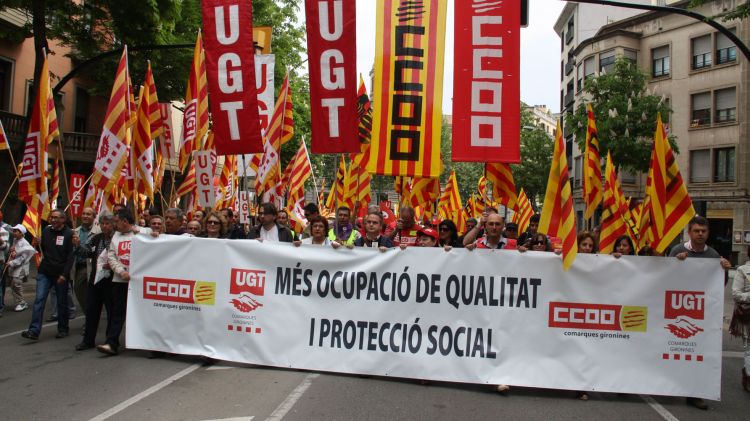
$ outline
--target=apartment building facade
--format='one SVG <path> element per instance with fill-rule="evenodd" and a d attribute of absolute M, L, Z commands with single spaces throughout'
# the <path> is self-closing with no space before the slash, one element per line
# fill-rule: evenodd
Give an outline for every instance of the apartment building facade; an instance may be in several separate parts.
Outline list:
<path fill-rule="evenodd" d="M 747 260 L 744 251 L 750 242 L 750 182 L 748 141 L 750 134 L 745 114 L 750 98 L 748 94 L 748 63 L 729 38 L 707 25 L 682 15 L 660 12 L 645 12 L 603 25 L 595 35 L 576 44 L 565 56 L 573 68 L 564 76 L 563 116 L 586 104 L 586 98 L 582 90 L 585 78 L 605 73 L 619 56 L 635 62 L 649 77 L 647 89 L 653 94 L 663 96 L 674 112 L 665 118 L 670 135 L 676 136 L 680 152 L 677 160 L 697 212 L 709 218 L 711 233 L 709 242 L 724 255 L 739 264 Z M 576 214 L 582 223 L 581 172 L 582 153 L 573 140 L 573 133 L 565 133 L 570 146 Z M 645 176 L 621 173 L 621 181 L 628 196 L 643 197 Z M 717 0 L 694 10 L 706 16 L 712 16 L 743 2 L 735 0 Z M 750 39 L 749 27 L 746 21 L 721 22 L 743 40 Z M 685 7 L 688 1 L 672 1 L 669 6 Z"/>

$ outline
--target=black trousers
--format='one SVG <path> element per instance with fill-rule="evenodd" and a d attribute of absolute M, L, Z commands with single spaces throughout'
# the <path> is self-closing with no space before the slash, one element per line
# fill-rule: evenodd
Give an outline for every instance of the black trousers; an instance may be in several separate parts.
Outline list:
<path fill-rule="evenodd" d="M 113 347 L 115 349 L 119 348 L 119 338 L 126 319 L 127 298 L 128 288 L 128 283 L 112 282 L 111 287 L 111 310 L 107 328 L 107 336 L 106 343 Z"/>
<path fill-rule="evenodd" d="M 83 343 L 91 346 L 95 345 L 95 339 L 101 316 L 102 308 L 106 309 L 108 325 L 108 329 L 112 316 L 112 283 L 111 278 L 101 280 L 96 284 L 89 282 L 86 283 L 86 298 L 85 317 L 86 315 Z"/>

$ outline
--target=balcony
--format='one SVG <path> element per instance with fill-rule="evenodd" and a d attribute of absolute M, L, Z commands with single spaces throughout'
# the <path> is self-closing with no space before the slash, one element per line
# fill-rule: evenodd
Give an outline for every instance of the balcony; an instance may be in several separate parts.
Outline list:
<path fill-rule="evenodd" d="M 574 94 L 575 93 L 571 90 L 565 94 L 563 103 L 565 108 L 567 108 L 573 104 L 575 99 Z"/>
<path fill-rule="evenodd" d="M 570 74 L 575 68 L 575 60 L 571 58 L 568 61 L 565 65 L 564 69 L 565 73 L 566 76 Z"/>
<path fill-rule="evenodd" d="M 97 134 L 72 132 L 63 132 L 61 141 L 64 147 L 63 153 L 66 160 L 86 162 L 94 162 L 96 155 L 100 136 Z M 21 152 L 26 135 L 27 126 L 26 117 L 4 111 L 0 111 L 0 117 L 11 147 L 15 154 L 21 154 Z"/>

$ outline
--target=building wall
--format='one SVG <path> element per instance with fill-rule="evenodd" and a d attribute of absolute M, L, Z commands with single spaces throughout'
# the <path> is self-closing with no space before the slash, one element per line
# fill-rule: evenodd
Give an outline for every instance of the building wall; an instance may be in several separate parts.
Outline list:
<path fill-rule="evenodd" d="M 647 87 L 650 93 L 664 96 L 673 110 L 669 118 L 668 129 L 670 134 L 676 136 L 680 153 L 676 158 L 698 212 L 707 216 L 711 222 L 712 240 L 716 247 L 725 247 L 725 254 L 731 254 L 737 264 L 746 261 L 744 234 L 746 229 L 750 235 L 750 175 L 749 171 L 750 161 L 750 130 L 745 116 L 749 105 L 748 85 L 748 63 L 738 49 L 736 60 L 723 64 L 716 64 L 716 31 L 707 25 L 680 15 L 649 12 L 640 14 L 602 27 L 596 36 L 575 51 L 575 62 L 581 64 L 589 57 L 594 57 L 598 70 L 598 53 L 614 49 L 619 56 L 627 50 L 636 51 L 637 64 L 650 78 Z M 736 121 L 716 122 L 716 90 L 734 87 L 736 95 Z M 712 65 L 697 69 L 693 69 L 693 38 L 710 35 Z M 693 94 L 711 92 L 711 123 L 696 126 L 693 111 Z M 715 179 L 720 148 L 734 148 L 734 180 L 722 181 Z M 664 46 L 669 46 L 670 71 L 668 75 L 660 76 L 653 73 L 653 49 Z M 708 180 L 694 181 L 691 176 L 704 166 L 691 167 L 691 153 L 708 153 Z M 726 8 L 733 8 L 742 1 L 718 0 L 695 10 L 705 15 L 714 15 Z M 735 28 L 739 37 L 747 42 L 750 37 L 748 22 L 736 21 L 722 24 L 730 28 Z M 581 91 L 576 91 L 575 103 L 566 112 L 584 104 L 586 100 Z M 579 188 L 574 190 L 577 210 L 583 209 Z M 634 185 L 634 193 L 640 198 L 643 194 L 643 186 Z M 576 145 L 573 151 L 574 162 L 582 154 Z M 635 178 L 642 183 L 645 178 L 641 175 Z"/>

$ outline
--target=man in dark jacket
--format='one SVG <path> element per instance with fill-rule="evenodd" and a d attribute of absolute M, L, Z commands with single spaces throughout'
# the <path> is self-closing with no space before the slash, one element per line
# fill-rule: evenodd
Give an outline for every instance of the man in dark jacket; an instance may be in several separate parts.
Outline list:
<path fill-rule="evenodd" d="M 260 224 L 251 228 L 248 239 L 256 239 L 260 241 L 289 242 L 290 244 L 293 240 L 293 236 L 288 228 L 276 222 L 277 214 L 277 210 L 275 205 L 271 203 L 264 203 L 259 206 L 258 217 Z"/>
<path fill-rule="evenodd" d="M 50 223 L 42 232 L 40 246 L 43 257 L 38 269 L 37 279 L 36 296 L 33 308 L 31 324 L 27 330 L 21 333 L 22 337 L 32 340 L 37 340 L 40 334 L 45 304 L 48 295 L 51 288 L 55 288 L 57 296 L 58 324 L 58 332 L 55 338 L 64 338 L 69 334 L 68 320 L 68 296 L 69 278 L 74 262 L 73 231 L 65 225 L 66 219 L 65 213 L 59 209 L 52 210 L 49 217 Z"/>

